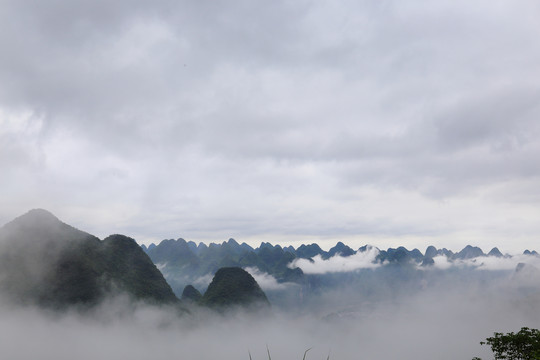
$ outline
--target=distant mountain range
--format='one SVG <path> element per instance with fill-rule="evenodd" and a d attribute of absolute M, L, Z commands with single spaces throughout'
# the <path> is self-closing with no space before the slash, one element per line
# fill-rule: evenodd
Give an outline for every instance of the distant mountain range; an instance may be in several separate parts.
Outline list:
<path fill-rule="evenodd" d="M 73 306 L 93 306 L 110 294 L 126 294 L 139 301 L 158 304 L 175 304 L 181 307 L 179 297 L 188 302 L 214 307 L 223 304 L 239 304 L 253 302 L 268 302 L 300 308 L 319 296 L 348 291 L 352 297 L 361 295 L 363 300 L 372 300 L 412 293 L 424 288 L 456 281 L 476 281 L 482 285 L 496 278 L 507 277 L 512 273 L 512 280 L 534 288 L 538 282 L 539 255 L 536 251 L 525 250 L 519 259 L 503 254 L 495 247 L 486 254 L 480 248 L 469 245 L 457 253 L 429 245 L 423 254 L 420 250 L 401 247 L 383 250 L 367 245 L 354 249 L 340 242 L 326 252 L 316 244 L 283 247 L 264 242 L 255 248 L 231 239 L 220 244 L 199 244 L 181 239 L 164 240 L 157 245 L 138 246 L 134 239 L 121 235 L 111 235 L 103 240 L 67 225 L 45 210 L 36 209 L 24 214 L 0 228 L 0 295 L 14 302 L 57 308 Z"/>
<path fill-rule="evenodd" d="M 221 267 L 239 267 L 271 276 L 276 280 L 272 287 L 264 289 L 269 296 L 272 303 L 282 303 L 287 306 L 293 303 L 299 306 L 309 300 L 310 296 L 321 293 L 324 289 L 341 288 L 360 289 L 367 296 L 375 297 L 385 289 L 391 292 L 407 292 L 454 277 L 475 279 L 481 276 L 485 279 L 502 276 L 507 272 L 495 271 L 483 274 L 465 269 L 445 275 L 432 271 L 426 272 L 421 269 L 439 268 L 435 262 L 445 260 L 443 265 L 456 264 L 469 264 L 480 268 L 483 263 L 482 259 L 497 259 L 508 260 L 511 256 L 502 254 L 497 248 L 493 248 L 486 255 L 481 248 L 469 245 L 455 253 L 445 248 L 439 249 L 429 245 L 423 254 L 419 249 L 409 250 L 405 247 L 391 248 L 382 250 L 366 245 L 355 250 L 341 242 L 327 251 L 322 250 L 318 244 L 302 245 L 296 248 L 291 246 L 283 247 L 265 242 L 254 248 L 245 243 L 239 244 L 234 238 L 219 244 L 200 244 L 180 238 L 164 240 L 157 245 L 141 246 L 162 272 L 177 295 L 183 294 L 186 285 L 193 285 L 201 291 L 208 286 L 209 274 L 213 274 Z M 525 250 L 524 256 L 538 257 L 538 252 Z M 325 264 L 337 264 L 330 271 L 324 271 Z M 319 266 L 322 270 L 311 270 Z M 289 291 L 282 291 L 288 285 Z"/>
<path fill-rule="evenodd" d="M 169 267 L 182 267 L 188 271 L 192 270 L 202 274 L 215 272 L 221 266 L 256 266 L 262 271 L 270 273 L 283 281 L 294 280 L 301 274 L 287 266 L 296 258 L 311 259 L 319 255 L 323 261 L 335 256 L 348 257 L 366 251 L 370 246 L 366 245 L 354 250 L 340 241 L 328 251 L 322 250 L 318 244 L 300 245 L 296 249 L 292 246 L 283 247 L 266 242 L 262 242 L 259 247 L 254 248 L 245 243 L 240 244 L 233 238 L 220 244 L 212 243 L 208 245 L 201 242 L 199 244 L 180 238 L 176 240 L 170 239 L 161 241 L 158 245 L 152 244 L 148 246 L 141 245 L 141 247 L 156 264 L 165 264 Z M 460 251 L 455 253 L 445 248 L 439 249 L 429 245 L 424 253 L 417 249 L 409 250 L 402 246 L 385 250 L 377 249 L 378 253 L 375 261 L 381 263 L 404 263 L 411 262 L 429 264 L 431 259 L 438 256 L 444 256 L 451 260 L 463 260 L 486 256 L 501 257 L 507 257 L 511 255 L 503 255 L 496 246 L 486 253 L 479 247 L 468 245 Z M 522 254 L 538 256 L 536 251 L 525 250 Z"/>

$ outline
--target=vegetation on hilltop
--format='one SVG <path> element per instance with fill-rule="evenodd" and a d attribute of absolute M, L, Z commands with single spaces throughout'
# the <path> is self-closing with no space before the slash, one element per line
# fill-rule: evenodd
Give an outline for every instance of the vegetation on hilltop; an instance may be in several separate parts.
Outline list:
<path fill-rule="evenodd" d="M 245 305 L 260 304 L 265 306 L 269 305 L 269 301 L 264 293 L 253 277 L 246 271 L 238 267 L 226 267 L 218 270 L 205 293 L 199 301 L 201 305 L 217 308 L 221 308 L 239 305 Z"/>
<path fill-rule="evenodd" d="M 540 359 L 540 331 L 537 329 L 531 329 L 527 327 L 523 327 L 518 333 L 511 332 L 506 334 L 497 332 L 491 337 L 489 337 L 484 341 L 479 343 L 483 345 L 489 345 L 494 354 L 496 360 L 535 360 Z M 481 360 L 480 358 L 476 357 L 472 360 Z"/>
<path fill-rule="evenodd" d="M 125 293 L 135 299 L 153 303 L 178 303 L 177 298 L 159 270 L 133 239 L 122 235 L 113 235 L 102 241 L 96 237 L 67 225 L 46 210 L 32 210 L 0 228 L 0 294 L 12 301 L 25 304 L 33 304 L 60 309 L 70 305 L 87 306 L 94 305 L 110 293 Z"/>

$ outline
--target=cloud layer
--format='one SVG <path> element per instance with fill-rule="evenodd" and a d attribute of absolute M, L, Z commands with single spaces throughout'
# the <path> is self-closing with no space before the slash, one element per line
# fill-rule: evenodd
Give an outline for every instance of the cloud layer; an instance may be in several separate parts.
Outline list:
<path fill-rule="evenodd" d="M 477 257 L 469 259 L 462 259 L 450 260 L 445 256 L 440 255 L 433 258 L 434 262 L 434 267 L 443 270 L 448 269 L 452 267 L 456 267 L 460 268 L 467 267 L 483 270 L 490 270 L 494 271 L 499 270 L 507 270 L 514 271 L 519 263 L 527 264 L 540 269 L 540 257 L 529 255 L 518 255 L 502 257 L 489 256 L 481 257 Z"/>
<path fill-rule="evenodd" d="M 405 238 L 413 246 L 438 245 L 462 247 L 468 243 L 521 249 L 533 247 L 538 231 L 540 132 L 538 98 L 540 94 L 540 26 L 536 15 L 540 10 L 535 0 L 514 4 L 486 1 L 398 1 L 341 1 L 326 3 L 275 1 L 264 5 L 237 1 L 225 5 L 163 0 L 147 2 L 59 1 L 52 4 L 6 0 L 1 2 L 0 69 L 0 195 L 4 201 L 0 221 L 5 222 L 31 208 L 44 207 L 70 222 L 102 237 L 118 231 L 145 241 L 180 236 L 206 241 L 233 237 L 254 242 L 263 237 L 286 242 L 315 237 L 320 240 L 351 239 L 363 244 L 366 238 L 383 247 L 399 244 Z"/>
<path fill-rule="evenodd" d="M 261 271 L 255 267 L 248 267 L 244 269 L 252 275 L 255 280 L 262 289 L 264 291 L 281 290 L 285 290 L 289 286 L 293 286 L 297 284 L 283 283 L 279 283 L 276 278 L 269 274 Z"/>
<path fill-rule="evenodd" d="M 463 284 L 440 291 L 423 292 L 417 296 L 390 302 L 382 301 L 372 304 L 357 303 L 348 313 L 342 312 L 340 317 L 324 318 L 308 312 L 302 316 L 278 313 L 252 316 L 196 314 L 192 317 L 178 318 L 171 309 L 132 304 L 121 298 L 105 302 L 90 317 L 76 313 L 56 314 L 47 313 L 31 308 L 12 308 L 1 304 L 0 311 L 3 320 L 0 326 L 3 341 L 2 352 L 7 358 L 34 359 L 37 353 L 43 359 L 111 359 L 115 358 L 146 359 L 194 358 L 201 359 L 248 359 L 248 350 L 256 360 L 267 358 L 266 349 L 267 344 L 274 358 L 300 358 L 306 349 L 313 347 L 307 357 L 316 359 L 327 358 L 352 359 L 361 354 L 367 358 L 394 359 L 444 359 L 471 358 L 475 356 L 489 357 L 489 350 L 477 344 L 495 331 L 516 331 L 522 326 L 539 327 L 540 321 L 537 300 L 514 296 L 503 288 L 491 287 L 476 288 Z M 338 310 L 327 297 L 329 309 Z"/>
<path fill-rule="evenodd" d="M 359 250 L 356 254 L 346 257 L 344 257 L 339 254 L 336 255 L 327 259 L 323 259 L 321 255 L 317 255 L 310 260 L 302 258 L 295 259 L 289 266 L 292 268 L 299 267 L 306 274 L 320 274 L 329 273 L 352 272 L 356 270 L 375 268 L 380 266 L 382 264 L 374 262 L 379 252 L 377 248 L 369 246 L 366 251 L 360 252 Z"/>

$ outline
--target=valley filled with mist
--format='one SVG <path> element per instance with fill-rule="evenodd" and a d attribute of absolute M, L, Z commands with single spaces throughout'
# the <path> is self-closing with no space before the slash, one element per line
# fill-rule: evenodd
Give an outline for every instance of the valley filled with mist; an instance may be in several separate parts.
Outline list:
<path fill-rule="evenodd" d="M 446 0 L 218 1 L 160 0 L 0 0 L 0 325 L 0 360 L 91 360 L 216 360 L 485 360 L 499 357 L 488 337 L 540 327 L 540 1 Z M 535 357 L 540 357 L 540 330 L 536 335 Z"/>
<path fill-rule="evenodd" d="M 496 331 L 513 331 L 525 326 L 540 327 L 540 256 L 531 248 L 520 254 L 502 254 L 495 248 L 487 253 L 470 245 L 458 252 L 429 246 L 425 252 L 402 247 L 384 250 L 368 245 L 355 250 L 340 242 L 326 252 L 316 244 L 284 247 L 263 242 L 257 249 L 231 239 L 220 244 L 198 244 L 180 239 L 140 247 L 129 237 L 117 235 L 101 240 L 66 224 L 45 210 L 33 210 L 0 227 L 0 304 L 2 354 L 5 358 L 32 359 L 38 354 L 40 359 L 172 359 L 267 359 L 269 349 L 272 359 L 300 359 L 309 348 L 306 359 L 470 359 L 475 356 L 489 358 L 490 351 L 478 343 Z M 248 301 L 230 300 L 229 291 L 244 291 L 248 285 L 263 293 Z M 228 282 L 218 284 L 217 270 L 238 269 L 240 277 L 230 271 Z M 192 300 L 183 290 L 192 285 L 204 300 Z M 251 279 L 255 282 L 245 286 L 244 275 Z M 241 290 L 234 290 L 236 283 L 243 283 Z"/>

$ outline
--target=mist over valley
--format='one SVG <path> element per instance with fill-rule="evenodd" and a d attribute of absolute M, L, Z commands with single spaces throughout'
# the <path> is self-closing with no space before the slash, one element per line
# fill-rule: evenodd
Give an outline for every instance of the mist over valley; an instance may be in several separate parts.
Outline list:
<path fill-rule="evenodd" d="M 283 247 L 264 242 L 256 249 L 231 239 L 220 244 L 196 244 L 181 239 L 134 247 L 135 241 L 119 234 L 102 240 L 62 222 L 46 210 L 32 210 L 0 228 L 2 266 L 0 276 L 3 355 L 15 358 L 31 358 L 38 353 L 42 359 L 146 358 L 167 359 L 172 357 L 208 359 L 218 357 L 229 359 L 246 358 L 266 358 L 267 344 L 273 358 L 299 358 L 309 348 L 308 358 L 350 359 L 354 358 L 453 359 L 489 354 L 478 342 L 495 331 L 510 331 L 523 326 L 538 327 L 540 320 L 540 256 L 532 249 L 514 255 L 502 254 L 495 249 L 486 254 L 480 248 L 469 246 L 458 252 L 430 247 L 425 252 L 403 248 L 381 250 L 369 245 L 354 250 L 341 242 L 325 252 L 317 244 Z M 188 300 L 182 292 L 190 284 L 200 296 Z M 157 265 L 146 261 L 154 258 L 160 253 Z M 111 241 L 119 241 L 110 255 Z M 115 264 L 106 265 L 112 255 Z M 252 296 L 250 290 L 264 295 Z M 259 306 L 262 300 L 271 306 Z M 212 282 L 213 290 L 206 289 Z"/>
<path fill-rule="evenodd" d="M 540 40 L 540 5 L 539 1 L 447 0 L 272 1 L 0 0 L 0 325 L 0 359 L 87 359 L 278 360 L 503 359 L 509 340 L 517 341 L 519 358 L 540 357 Z"/>

